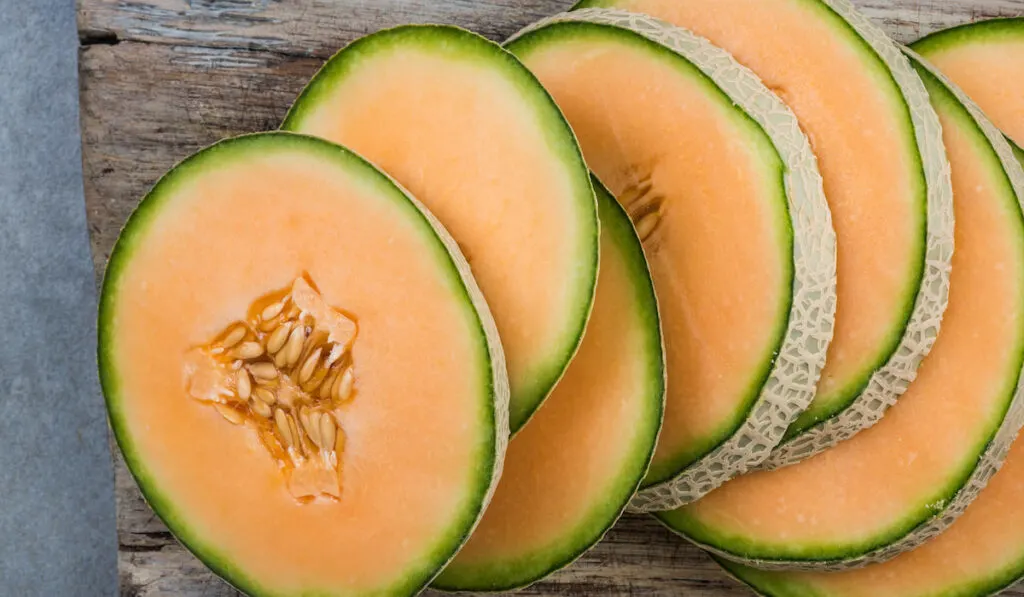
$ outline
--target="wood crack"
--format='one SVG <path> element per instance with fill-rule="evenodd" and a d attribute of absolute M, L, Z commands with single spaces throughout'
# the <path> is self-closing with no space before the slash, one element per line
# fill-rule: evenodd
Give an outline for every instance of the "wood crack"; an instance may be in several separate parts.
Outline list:
<path fill-rule="evenodd" d="M 122 41 L 115 31 L 104 29 L 97 29 L 83 28 L 78 30 L 79 44 L 84 47 L 94 45 L 117 45 Z"/>

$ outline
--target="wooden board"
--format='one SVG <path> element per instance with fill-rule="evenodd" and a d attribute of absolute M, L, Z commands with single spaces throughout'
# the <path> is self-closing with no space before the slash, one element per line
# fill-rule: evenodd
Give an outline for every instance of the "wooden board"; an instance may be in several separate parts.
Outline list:
<path fill-rule="evenodd" d="M 275 128 L 306 79 L 338 48 L 360 35 L 405 22 L 441 22 L 462 25 L 499 41 L 530 21 L 568 8 L 572 0 L 338 0 L 79 0 L 81 103 L 85 196 L 98 279 L 119 230 L 138 200 L 163 172 L 192 152 L 225 136 Z M 685 595 L 695 597 L 740 597 L 750 593 L 725 577 L 705 556 L 646 517 L 626 516 L 600 545 L 569 569 L 520 593 L 524 595 Z M 115 459 L 122 595 L 236 595 L 177 543 L 144 502 L 118 454 Z M 1024 15 L 1024 0 L 854 0 L 858 5 L 898 40 L 908 42 L 937 29 L 981 18 Z M 1007 594 L 1024 597 L 1024 589 Z"/>

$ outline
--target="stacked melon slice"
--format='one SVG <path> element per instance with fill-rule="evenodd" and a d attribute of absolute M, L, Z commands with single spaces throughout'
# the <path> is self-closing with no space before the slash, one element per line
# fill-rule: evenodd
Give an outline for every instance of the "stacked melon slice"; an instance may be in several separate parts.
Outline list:
<path fill-rule="evenodd" d="M 413 595 L 430 583 L 444 590 L 506 590 L 528 585 L 569 564 L 600 540 L 627 507 L 648 513 L 710 552 L 736 577 L 769 595 L 982 595 L 1024 573 L 1023 492 L 1014 459 L 992 479 L 1024 419 L 1018 388 L 1024 357 L 1024 174 L 1008 144 L 967 96 L 917 55 L 907 54 L 843 0 L 594 0 L 526 28 L 502 46 L 448 26 L 407 26 L 372 34 L 341 49 L 306 86 L 279 131 L 226 140 L 189 157 L 159 181 L 126 224 L 108 266 L 100 312 L 100 372 L 115 435 L 145 496 L 182 542 L 227 581 L 252 594 Z M 1023 135 L 1024 26 L 1008 21 L 941 35 L 918 45 L 1014 134 Z"/>

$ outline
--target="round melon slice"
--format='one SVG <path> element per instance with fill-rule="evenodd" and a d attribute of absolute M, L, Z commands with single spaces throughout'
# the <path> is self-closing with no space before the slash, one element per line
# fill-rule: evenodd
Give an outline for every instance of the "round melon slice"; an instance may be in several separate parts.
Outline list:
<path fill-rule="evenodd" d="M 995 125 L 1016 144 L 1018 153 L 1024 145 L 1024 17 L 987 20 L 948 29 L 932 34 L 913 44 L 913 48 L 938 68 L 976 102 Z"/>
<path fill-rule="evenodd" d="M 808 404 L 831 336 L 835 301 L 834 236 L 813 155 L 792 114 L 751 73 L 704 40 L 665 23 L 619 11 L 579 11 L 539 22 L 506 44 L 534 72 L 556 100 L 576 132 L 588 163 L 631 215 L 645 248 L 658 294 L 665 335 L 668 381 L 665 420 L 652 466 L 632 507 L 641 510 L 668 509 L 693 500 L 765 459 L 791 423 Z"/>
<path fill-rule="evenodd" d="M 908 390 L 875 426 L 836 446 L 796 465 L 737 478 L 697 503 L 660 516 L 666 524 L 722 557 L 757 567 L 810 567 L 836 569 L 883 561 L 918 546 L 947 528 L 978 494 L 1001 463 L 1024 418 L 1024 397 L 1020 388 L 1024 351 L 1024 221 L 1016 192 L 1007 176 L 1020 177 L 1010 149 L 976 109 L 972 112 L 930 73 L 920 70 L 941 120 L 952 170 L 956 232 L 948 308 L 936 343 Z"/>
<path fill-rule="evenodd" d="M 791 426 L 784 441 L 765 464 L 767 468 L 786 466 L 823 450 L 875 423 L 905 390 L 934 341 L 947 300 L 949 266 L 953 245 L 951 192 L 939 125 L 920 81 L 893 41 L 843 0 L 585 0 L 579 5 L 614 7 L 649 14 L 695 32 L 733 54 L 739 62 L 753 70 L 795 113 L 817 156 L 837 236 L 838 298 L 834 335 L 812 405 Z"/>
<path fill-rule="evenodd" d="M 529 71 L 500 46 L 468 31 L 448 26 L 404 26 L 363 37 L 338 52 L 313 78 L 292 107 L 281 128 L 317 136 L 348 146 L 385 170 L 426 205 L 450 231 L 467 258 L 494 315 L 507 358 L 511 390 L 510 425 L 513 433 L 522 427 L 555 385 L 578 348 L 593 302 L 598 263 L 598 220 L 590 177 L 571 130 L 555 104 Z"/>
<path fill-rule="evenodd" d="M 432 585 L 445 590 L 508 590 L 528 585 L 567 565 L 599 541 L 619 517 L 641 481 L 651 459 L 662 418 L 665 384 L 665 370 L 657 303 L 644 254 L 627 214 L 596 182 L 601 230 L 601 261 L 595 307 L 579 352 L 547 402 L 527 427 L 511 441 L 501 482 L 479 526 L 467 543 Z"/>
<path fill-rule="evenodd" d="M 252 595 L 412 595 L 426 585 L 469 536 L 497 483 L 507 437 L 507 380 L 497 332 L 463 257 L 442 227 L 392 180 L 354 153 L 319 139 L 285 133 L 268 133 L 222 141 L 185 160 L 160 180 L 129 219 L 112 253 L 103 285 L 99 319 L 99 372 L 114 434 L 146 499 L 175 535 L 206 564 L 234 586 Z"/>
<path fill-rule="evenodd" d="M 994 594 L 1024 576 L 1024 468 L 1024 440 L 1018 439 L 1012 446 L 1004 464 L 961 516 L 945 532 L 921 546 L 887 562 L 845 572 L 778 572 L 762 571 L 725 561 L 720 561 L 730 572 L 762 594 L 774 597 L 923 597 L 941 596 L 980 597 Z M 1021 205 L 1024 200 L 1024 171 L 1014 160 L 1009 146 L 964 95 L 938 74 L 922 73 L 946 131 L 953 176 L 958 225 L 967 225 L 981 217 L 1008 221 L 1017 236 L 1024 234 Z M 1005 65 L 985 70 L 989 75 L 988 83 L 975 76 L 975 69 L 968 71 L 978 103 L 995 107 L 1004 114 L 1024 107 L 1024 94 L 1011 99 L 1003 95 Z M 1022 61 L 1024 54 L 992 52 L 987 57 L 998 63 Z M 957 245 L 957 251 L 970 250 L 987 232 L 978 227 L 979 239 L 969 239 Z M 923 48 L 931 52 L 935 46 L 927 42 Z M 973 64 L 984 69 L 987 60 Z M 999 450 L 1006 446 L 1008 440 L 998 443 Z M 1012 325 L 1019 329 L 1023 323 L 1017 321 Z"/>

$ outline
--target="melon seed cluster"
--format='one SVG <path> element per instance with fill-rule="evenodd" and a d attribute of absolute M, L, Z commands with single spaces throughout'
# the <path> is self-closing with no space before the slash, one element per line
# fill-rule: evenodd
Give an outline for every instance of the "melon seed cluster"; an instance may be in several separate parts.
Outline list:
<path fill-rule="evenodd" d="M 192 396 L 209 401 L 222 417 L 233 424 L 250 426 L 256 430 L 262 443 L 279 464 L 295 497 L 303 501 L 321 495 L 340 497 L 340 457 L 346 438 L 339 425 L 338 408 L 353 397 L 355 378 L 350 349 L 356 333 L 355 323 L 343 314 L 327 305 L 309 281 L 300 276 L 290 288 L 263 297 L 253 303 L 245 320 L 232 323 L 210 344 L 199 349 L 219 379 L 214 392 Z"/>
<path fill-rule="evenodd" d="M 646 176 L 638 183 L 630 186 L 622 193 L 619 199 L 621 204 L 625 206 L 633 222 L 638 235 L 641 241 L 647 241 L 654 232 L 661 222 L 661 211 L 664 201 L 664 195 L 654 191 L 653 183 L 650 176 Z"/>

